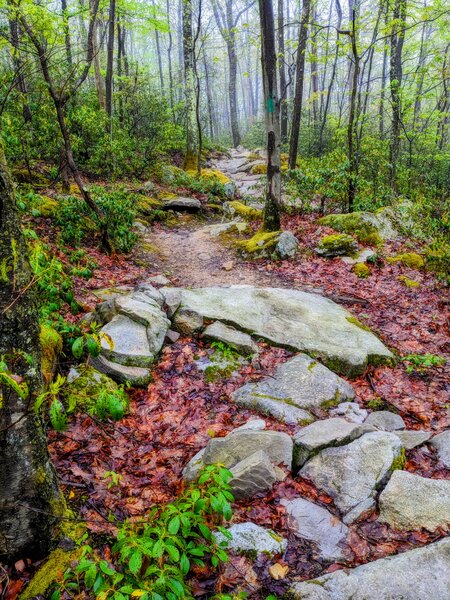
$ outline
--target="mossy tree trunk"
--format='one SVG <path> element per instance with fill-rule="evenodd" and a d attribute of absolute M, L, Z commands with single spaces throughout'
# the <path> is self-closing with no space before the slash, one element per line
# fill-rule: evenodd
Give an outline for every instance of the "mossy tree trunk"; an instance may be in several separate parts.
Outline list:
<path fill-rule="evenodd" d="M 280 104 L 277 89 L 277 67 L 275 45 L 275 33 L 273 7 L 272 0 L 259 0 L 259 6 L 262 42 L 262 64 L 267 140 L 267 183 L 263 227 L 264 231 L 276 231 L 280 229 L 281 181 L 280 132 Z"/>
<path fill-rule="evenodd" d="M 184 165 L 185 170 L 198 170 L 198 134 L 196 104 L 195 59 L 193 29 L 193 11 L 192 0 L 182 0 L 183 46 L 184 70 L 185 103 L 186 125 L 186 152 L 184 161 Z"/>
<path fill-rule="evenodd" d="M 23 400 L 7 386 L 0 386 L 0 560 L 10 561 L 20 556 L 42 556 L 48 549 L 54 519 L 52 515 L 54 505 L 60 499 L 55 473 L 49 459 L 46 438 L 41 421 L 35 414 L 32 406 L 34 395 L 39 392 L 42 382 L 40 364 L 41 360 L 37 306 L 33 288 L 26 244 L 21 229 L 3 149 L 0 145 L 0 354 L 15 375 L 24 379 L 29 386 L 30 396 Z M 29 355 L 31 365 L 23 358 L 24 354 Z"/>

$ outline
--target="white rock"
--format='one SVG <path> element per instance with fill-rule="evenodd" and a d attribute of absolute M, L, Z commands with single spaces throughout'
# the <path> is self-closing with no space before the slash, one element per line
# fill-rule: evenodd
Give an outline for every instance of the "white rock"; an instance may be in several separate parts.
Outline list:
<path fill-rule="evenodd" d="M 447 468 L 450 469 L 450 430 L 441 433 L 433 437 L 431 441 L 431 445 L 436 448 L 440 462 Z"/>
<path fill-rule="evenodd" d="M 232 535 L 232 539 L 228 539 L 221 532 L 214 532 L 217 543 L 226 542 L 227 549 L 237 553 L 244 552 L 256 552 L 258 555 L 263 554 L 271 556 L 284 553 L 287 547 L 287 541 L 283 538 L 271 530 L 262 527 L 252 522 L 237 523 L 228 528 L 228 532 Z"/>

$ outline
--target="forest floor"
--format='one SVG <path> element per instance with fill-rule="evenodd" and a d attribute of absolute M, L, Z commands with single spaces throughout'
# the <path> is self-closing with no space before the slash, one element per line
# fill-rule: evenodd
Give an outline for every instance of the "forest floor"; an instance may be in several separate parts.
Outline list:
<path fill-rule="evenodd" d="M 164 347 L 148 389 L 131 389 L 130 413 L 118 423 L 100 423 L 84 414 L 72 420 L 66 432 L 50 432 L 50 450 L 69 504 L 86 519 L 88 528 L 102 542 L 105 553 L 110 544 L 104 535 L 114 532 L 109 516 L 122 520 L 126 517 L 144 515 L 154 503 L 171 501 L 184 488 L 180 472 L 192 456 L 214 436 L 224 436 L 256 414 L 230 402 L 230 394 L 245 383 L 271 374 L 276 366 L 292 355 L 289 351 L 259 342 L 260 355 L 229 378 L 210 382 L 197 367 L 198 358 L 207 355 L 209 346 L 202 338 L 183 337 Z M 379 336 L 387 346 L 402 355 L 412 353 L 445 355 L 449 350 L 445 292 L 433 274 L 382 261 L 374 266 L 369 279 L 358 279 L 349 266 L 339 259 L 321 259 L 312 251 L 319 238 L 332 231 L 318 225 L 316 216 L 284 216 L 282 228 L 292 231 L 299 240 L 300 248 L 295 258 L 283 261 L 262 260 L 247 261 L 237 255 L 233 249 L 205 233 L 204 227 L 218 218 L 206 221 L 193 215 L 180 215 L 174 227 L 156 224 L 144 235 L 143 244 L 127 259 L 113 257 L 101 261 L 102 268 L 79 294 L 87 308 L 96 302 L 92 290 L 109 285 L 134 284 L 156 274 L 165 274 L 174 286 L 197 287 L 215 285 L 242 284 L 312 290 L 342 301 L 347 309 Z M 446 535 L 445 530 L 398 532 L 379 522 L 374 510 L 363 520 L 349 526 L 345 563 L 325 563 L 312 543 L 292 537 L 280 499 L 302 496 L 324 506 L 338 515 L 331 498 L 303 479 L 289 475 L 266 495 L 235 503 L 233 522 L 251 521 L 273 529 L 292 542 L 281 562 L 289 567 L 288 575 L 279 582 L 271 578 L 267 569 L 273 561 L 263 556 L 255 562 L 247 557 L 235 557 L 218 571 L 198 570 L 192 583 L 195 595 L 209 597 L 218 592 L 242 589 L 255 598 L 284 593 L 292 581 L 314 578 L 326 572 L 363 563 L 428 543 Z M 401 415 L 409 429 L 425 429 L 437 433 L 450 426 L 448 368 L 435 368 L 426 373 L 407 373 L 405 364 L 401 361 L 394 367 L 370 367 L 365 374 L 351 381 L 360 407 L 367 407 L 374 400 Z M 450 470 L 445 469 L 431 448 L 423 446 L 406 452 L 406 470 L 431 478 L 450 478 Z M 413 244 L 406 239 L 387 243 L 384 254 L 412 251 Z M 267 428 L 293 433 L 295 428 L 265 416 Z M 122 475 L 119 486 L 110 487 L 105 475 L 110 470 Z M 417 280 L 421 286 L 408 289 L 398 278 L 402 274 Z"/>

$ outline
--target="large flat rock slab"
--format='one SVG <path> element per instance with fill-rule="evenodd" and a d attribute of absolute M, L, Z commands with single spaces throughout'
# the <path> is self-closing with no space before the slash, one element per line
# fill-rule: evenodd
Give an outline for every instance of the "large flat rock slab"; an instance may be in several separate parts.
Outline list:
<path fill-rule="evenodd" d="M 328 299 L 318 295 L 290 289 L 272 288 L 257 288 L 250 286 L 231 286 L 229 287 L 213 287 L 181 290 L 181 302 L 178 312 L 189 311 L 194 312 L 207 319 L 223 321 L 262 338 L 276 345 L 304 352 L 320 359 L 334 371 L 351 376 L 355 376 L 363 372 L 368 364 L 377 364 L 392 359 L 393 355 L 373 333 L 359 326 L 353 316 L 342 307 Z"/>
<path fill-rule="evenodd" d="M 385 522 L 395 529 L 404 530 L 416 530 L 422 528 L 433 531 L 440 527 L 446 529 L 450 524 L 450 481 L 439 479 L 429 479 L 404 471 L 395 471 L 379 499 L 380 513 L 379 520 Z"/>
<path fill-rule="evenodd" d="M 255 383 L 248 383 L 233 393 L 232 398 L 239 404 L 247 407 L 269 412 L 277 418 L 284 415 L 284 421 L 289 423 L 293 422 L 291 408 L 304 409 L 319 408 L 331 403 L 353 399 L 355 395 L 352 386 L 323 365 L 306 355 L 301 354 L 280 365 L 273 375 Z M 309 419 L 304 410 L 299 412 L 298 417 L 301 421 Z"/>
<path fill-rule="evenodd" d="M 450 587 L 450 537 L 422 548 L 411 550 L 395 556 L 378 560 L 352 569 L 336 571 L 313 580 L 294 584 L 288 596 L 293 600 L 448 600 Z"/>
<path fill-rule="evenodd" d="M 375 431 L 368 433 L 346 445 L 334 448 L 326 448 L 307 462 L 300 471 L 300 475 L 312 481 L 319 489 L 324 491 L 332 497 L 338 509 L 343 513 L 347 513 L 375 495 L 376 490 L 386 481 L 393 467 L 394 460 L 399 456 L 402 446 L 399 438 L 392 433 Z"/>

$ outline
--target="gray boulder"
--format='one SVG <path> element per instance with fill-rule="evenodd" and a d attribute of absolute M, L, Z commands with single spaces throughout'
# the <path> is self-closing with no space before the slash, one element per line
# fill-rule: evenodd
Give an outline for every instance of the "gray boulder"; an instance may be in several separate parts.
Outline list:
<path fill-rule="evenodd" d="M 274 344 L 317 355 L 334 370 L 352 376 L 363 373 L 368 363 L 375 364 L 389 360 L 394 356 L 373 334 L 354 323 L 354 318 L 344 308 L 321 296 L 291 289 L 271 288 L 256 288 L 249 286 L 232 286 L 181 290 L 180 312 L 187 310 L 194 312 L 205 319 L 220 320 L 263 338 Z"/>
<path fill-rule="evenodd" d="M 214 532 L 217 543 L 226 542 L 227 549 L 237 553 L 255 552 L 259 555 L 263 554 L 271 556 L 285 553 L 287 546 L 287 541 L 283 538 L 271 530 L 262 527 L 252 522 L 237 523 L 228 528 L 228 532 L 232 535 L 231 539 L 226 538 L 221 532 Z"/>
<path fill-rule="evenodd" d="M 195 198 L 180 197 L 172 199 L 166 200 L 162 205 L 162 209 L 165 210 L 183 211 L 190 212 L 195 212 L 201 209 L 202 206 L 200 201 Z"/>
<path fill-rule="evenodd" d="M 230 482 L 232 492 L 236 500 L 245 498 L 249 498 L 260 492 L 268 491 L 277 480 L 277 474 L 272 465 L 270 457 L 264 451 L 259 450 L 236 464 L 230 471 L 233 476 Z"/>
<path fill-rule="evenodd" d="M 138 284 L 133 291 L 131 297 L 138 299 L 140 301 L 147 302 L 156 301 L 158 306 L 162 307 L 164 303 L 164 297 L 158 289 L 154 287 L 153 282 L 157 283 L 159 278 L 163 278 L 158 281 L 166 280 L 164 281 L 169 282 L 164 276 L 156 276 L 158 277 L 151 278 L 146 282 Z"/>
<path fill-rule="evenodd" d="M 306 355 L 301 354 L 280 365 L 272 376 L 255 383 L 248 383 L 233 393 L 232 397 L 238 404 L 259 410 L 268 412 L 277 418 L 282 418 L 285 422 L 296 424 L 313 420 L 310 414 L 304 411 L 309 408 L 320 408 L 328 403 L 354 397 L 354 390 L 348 383 L 324 366 Z"/>
<path fill-rule="evenodd" d="M 127 366 L 107 360 L 104 356 L 101 355 L 90 360 L 94 368 L 121 383 L 128 383 L 136 387 L 145 386 L 149 383 L 151 378 L 150 370 L 151 369 L 133 366 Z"/>
<path fill-rule="evenodd" d="M 177 311 L 173 320 L 173 325 L 175 329 L 183 335 L 192 335 L 202 330 L 204 325 L 204 321 L 203 317 L 196 312 L 188 309 L 181 309 Z"/>
<path fill-rule="evenodd" d="M 380 511 L 379 520 L 387 523 L 395 529 L 404 530 L 416 530 L 422 528 L 433 531 L 440 527 L 446 529 L 450 524 L 450 481 L 439 479 L 429 479 L 404 471 L 396 470 L 393 474 L 386 487 L 381 494 L 379 500 Z"/>
<path fill-rule="evenodd" d="M 446 468 L 450 469 L 450 430 L 441 433 L 433 437 L 431 441 L 431 444 L 437 451 L 439 459 Z"/>
<path fill-rule="evenodd" d="M 162 274 L 158 274 L 160 275 L 155 275 L 148 278 L 148 282 L 152 285 L 165 286 L 170 285 L 170 281 L 167 277 Z"/>
<path fill-rule="evenodd" d="M 167 308 L 167 314 L 169 318 L 172 318 L 175 313 L 178 309 L 180 305 L 182 297 L 182 290 L 178 288 L 164 287 L 159 290 L 162 294 L 164 299 L 164 303 Z"/>
<path fill-rule="evenodd" d="M 276 431 L 270 431 L 266 430 L 258 431 L 243 429 L 245 430 L 235 431 L 228 435 L 222 438 L 214 438 L 209 441 L 203 457 L 205 464 L 212 464 L 219 463 L 223 464 L 228 468 L 232 467 L 258 450 L 263 450 L 275 465 L 282 464 L 290 468 L 292 464 L 293 443 L 291 437 L 285 433 Z"/>
<path fill-rule="evenodd" d="M 290 258 L 295 255 L 298 249 L 299 244 L 297 239 L 293 233 L 289 231 L 283 231 L 280 235 L 276 244 L 275 249 L 276 254 L 282 259 Z"/>
<path fill-rule="evenodd" d="M 393 431 L 405 429 L 405 423 L 401 416 L 389 411 L 375 411 L 370 413 L 364 422 L 371 425 L 377 429 L 387 431 Z"/>
<path fill-rule="evenodd" d="M 403 446 L 406 450 L 410 450 L 414 448 L 423 444 L 429 440 L 431 436 L 431 432 L 414 430 L 405 430 L 403 431 L 394 431 L 395 435 L 399 438 Z"/>
<path fill-rule="evenodd" d="M 241 354 L 245 356 L 253 355 L 258 353 L 258 347 L 249 335 L 224 324 L 219 321 L 216 321 L 207 327 L 202 335 L 206 338 L 223 342 L 234 349 Z"/>
<path fill-rule="evenodd" d="M 234 220 L 227 222 L 214 224 L 206 226 L 201 230 L 207 233 L 212 237 L 216 237 L 224 233 L 244 233 L 248 231 L 249 227 L 248 223 L 242 221 Z"/>
<path fill-rule="evenodd" d="M 148 367 L 153 362 L 154 356 L 150 349 L 146 328 L 142 323 L 139 323 L 126 316 L 121 315 L 117 315 L 108 323 L 101 330 L 106 337 L 102 337 L 101 342 L 102 349 L 101 352 L 104 357 L 113 362 L 127 366 Z"/>
<path fill-rule="evenodd" d="M 450 587 L 450 537 L 424 547 L 408 551 L 391 557 L 385 558 L 351 569 L 339 570 L 310 581 L 296 583 L 291 587 L 288 597 L 293 600 L 448 600 Z"/>
<path fill-rule="evenodd" d="M 374 496 L 376 492 L 386 481 L 393 467 L 394 460 L 399 456 L 401 449 L 401 443 L 398 437 L 391 433 L 378 431 L 368 433 L 345 446 L 324 449 L 306 463 L 300 471 L 301 476 L 313 482 L 319 489 L 324 491 L 332 497 L 338 509 L 343 513 L 347 513 L 363 501 Z"/>
<path fill-rule="evenodd" d="M 288 524 L 290 528 L 294 533 L 298 537 L 312 541 L 317 545 L 320 557 L 328 561 L 335 561 L 344 559 L 344 555 L 342 546 L 346 539 L 348 532 L 348 528 L 337 518 L 331 513 L 322 507 L 302 498 L 298 498 L 293 500 L 281 500 L 281 504 L 285 506 L 288 517 Z"/>
<path fill-rule="evenodd" d="M 299 468 L 322 449 L 344 445 L 350 442 L 364 434 L 375 430 L 372 427 L 349 422 L 342 418 L 337 417 L 318 421 L 302 428 L 294 437 L 294 470 Z"/>

